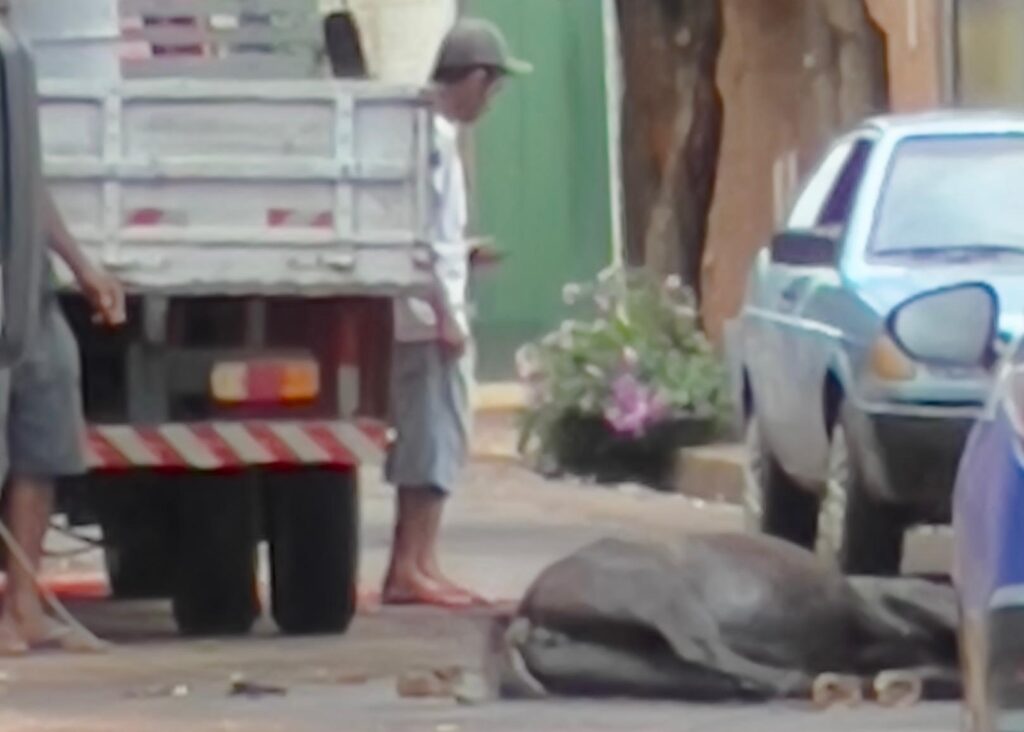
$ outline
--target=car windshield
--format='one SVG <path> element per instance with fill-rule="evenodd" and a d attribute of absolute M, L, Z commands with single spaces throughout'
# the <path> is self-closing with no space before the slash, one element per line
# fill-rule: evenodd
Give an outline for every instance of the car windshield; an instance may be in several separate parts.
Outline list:
<path fill-rule="evenodd" d="M 975 136 L 955 135 L 910 139 L 897 146 L 877 214 L 870 251 L 879 256 L 925 256 L 952 253 L 963 255 L 991 256 L 1024 254 L 1024 207 L 1021 203 L 1024 192 L 1024 135 L 993 134 Z"/>

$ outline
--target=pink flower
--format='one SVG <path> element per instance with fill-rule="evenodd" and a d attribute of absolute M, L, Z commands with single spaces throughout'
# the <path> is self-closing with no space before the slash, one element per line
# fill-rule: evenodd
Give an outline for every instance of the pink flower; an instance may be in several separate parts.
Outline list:
<path fill-rule="evenodd" d="M 605 409 L 605 419 L 616 433 L 637 438 L 642 437 L 650 427 L 662 419 L 666 413 L 665 405 L 654 390 L 640 382 L 634 374 L 626 372 L 618 376 L 612 385 L 611 403 Z"/>

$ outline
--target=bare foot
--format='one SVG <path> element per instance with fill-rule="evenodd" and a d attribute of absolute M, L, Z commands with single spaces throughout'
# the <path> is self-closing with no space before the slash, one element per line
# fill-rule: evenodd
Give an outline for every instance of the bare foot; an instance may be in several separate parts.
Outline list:
<path fill-rule="evenodd" d="M 474 602 L 467 594 L 453 591 L 418 573 L 400 577 L 391 574 L 386 581 L 381 594 L 381 602 L 385 605 L 427 605 L 450 608 L 462 608 L 471 606 Z"/>
<path fill-rule="evenodd" d="M 70 653 L 87 654 L 95 654 L 107 652 L 110 648 L 109 644 L 101 640 L 86 629 L 69 626 L 48 617 L 42 621 L 41 625 L 32 632 L 24 634 L 30 648 L 56 648 Z"/>
<path fill-rule="evenodd" d="M 455 595 L 462 595 L 468 598 L 473 605 L 488 607 L 494 603 L 464 587 L 445 575 L 442 571 L 436 557 L 432 557 L 420 564 L 420 573 L 447 593 Z"/>
<path fill-rule="evenodd" d="M 482 596 L 473 592 L 445 576 L 436 564 L 421 569 L 422 575 L 442 589 L 447 593 L 455 595 L 461 595 L 469 599 L 470 604 L 481 606 L 488 606 L 494 604 Z"/>

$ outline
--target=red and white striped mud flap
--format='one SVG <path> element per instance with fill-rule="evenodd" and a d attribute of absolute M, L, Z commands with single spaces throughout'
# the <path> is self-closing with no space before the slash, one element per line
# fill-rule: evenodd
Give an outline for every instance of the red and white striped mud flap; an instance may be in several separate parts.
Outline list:
<path fill-rule="evenodd" d="M 381 465 L 389 442 L 389 431 L 385 425 L 370 421 L 236 421 L 145 426 L 125 425 L 91 425 L 88 430 L 87 452 L 90 471 L 112 473 L 141 469 L 211 472 L 230 471 L 250 467 L 320 466 L 327 467 L 351 467 Z"/>

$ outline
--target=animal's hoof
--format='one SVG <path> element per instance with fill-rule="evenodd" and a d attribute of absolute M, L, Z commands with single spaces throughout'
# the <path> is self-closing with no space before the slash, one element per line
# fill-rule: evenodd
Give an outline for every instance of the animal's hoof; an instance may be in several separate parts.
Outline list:
<path fill-rule="evenodd" d="M 901 707 L 912 706 L 920 702 L 923 697 L 923 681 L 919 674 L 909 671 L 885 671 L 876 677 L 873 686 L 875 698 L 880 705 L 888 707 Z"/>
<path fill-rule="evenodd" d="M 857 677 L 834 674 L 821 674 L 814 681 L 812 688 L 812 701 L 817 708 L 826 709 L 840 706 L 851 707 L 858 705 L 863 702 L 863 692 L 861 680 Z"/>

